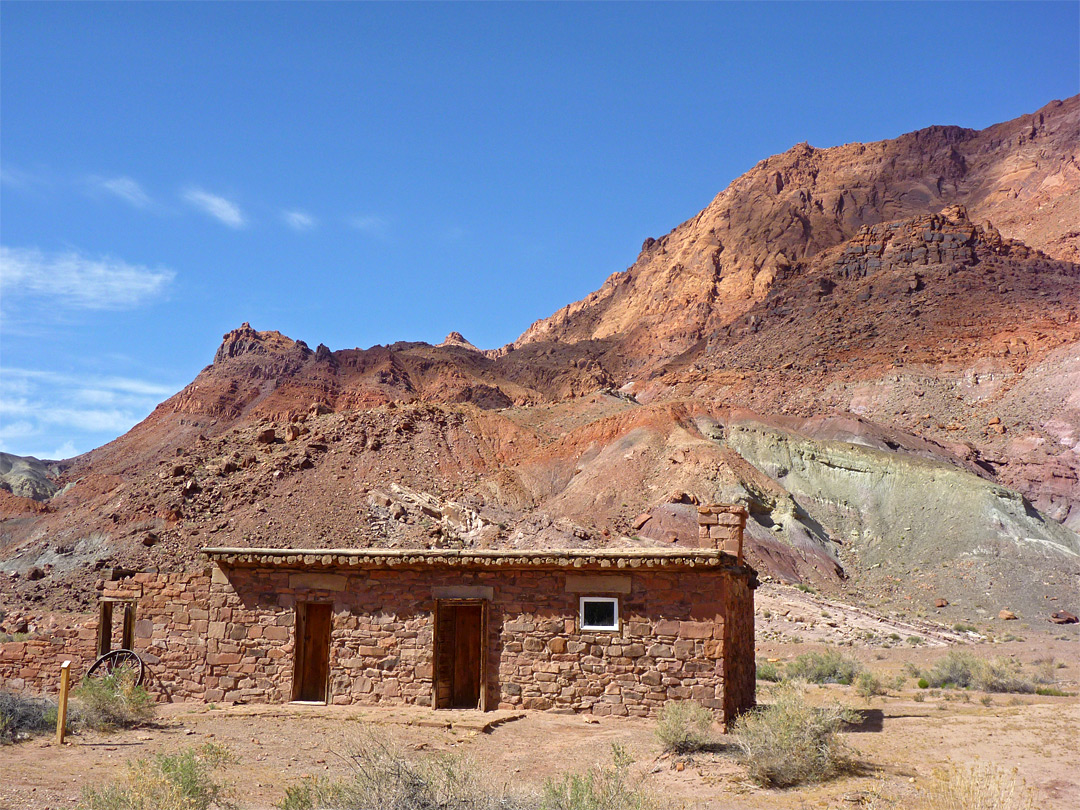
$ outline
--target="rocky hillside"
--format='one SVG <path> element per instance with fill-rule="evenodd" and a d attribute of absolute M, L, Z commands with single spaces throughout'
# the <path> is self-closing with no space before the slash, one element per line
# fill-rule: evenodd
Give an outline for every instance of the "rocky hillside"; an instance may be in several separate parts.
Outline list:
<path fill-rule="evenodd" d="M 993 222 L 1003 234 L 1064 261 L 1080 258 L 1080 97 L 1052 102 L 1038 112 L 980 131 L 938 125 L 887 141 L 817 149 L 805 143 L 765 160 L 730 184 L 699 214 L 659 239 L 648 238 L 635 265 L 610 277 L 598 291 L 530 327 L 513 346 L 550 341 L 565 343 L 615 338 L 633 364 L 649 368 L 684 351 L 767 296 L 779 277 L 792 267 L 855 236 L 864 227 L 929 214 L 951 205 L 964 205 L 975 223 Z"/>
<path fill-rule="evenodd" d="M 1080 562 L 1080 299 L 1077 98 L 980 132 L 940 126 L 881 143 L 818 150 L 802 145 L 759 164 L 666 238 L 647 241 L 639 261 L 592 296 L 533 326 L 511 346 L 485 353 L 454 332 L 439 347 L 415 342 L 335 351 L 244 324 L 225 335 L 213 363 L 127 435 L 51 470 L 53 491 L 38 500 L 0 492 L 0 597 L 20 622 L 29 610 L 91 605 L 95 572 L 106 567 L 175 567 L 195 564 L 198 547 L 213 546 L 565 546 L 695 543 L 694 503 L 721 499 L 749 506 L 750 558 L 768 575 L 821 588 L 862 604 L 920 614 L 945 599 L 953 621 L 1010 609 L 1032 623 L 1071 603 Z"/>

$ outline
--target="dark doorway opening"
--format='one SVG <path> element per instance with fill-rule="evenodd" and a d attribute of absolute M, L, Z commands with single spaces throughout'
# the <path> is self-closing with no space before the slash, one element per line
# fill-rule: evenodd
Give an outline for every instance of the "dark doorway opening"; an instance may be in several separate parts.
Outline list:
<path fill-rule="evenodd" d="M 134 650 L 135 636 L 136 604 L 135 600 L 104 598 L 99 602 L 99 619 L 97 641 L 97 655 L 101 657 L 113 649 L 113 629 L 114 607 L 119 606 L 123 611 L 122 634 L 120 644 L 121 649 Z"/>
<path fill-rule="evenodd" d="M 434 708 L 458 708 L 486 710 L 486 691 L 487 672 L 486 659 L 487 615 L 486 602 L 479 600 L 449 600 L 436 602 L 435 629 Z"/>
<path fill-rule="evenodd" d="M 323 603 L 298 603 L 296 607 L 295 640 L 295 662 L 292 701 L 327 702 L 328 696 L 330 638 L 332 622 L 332 605 Z"/>

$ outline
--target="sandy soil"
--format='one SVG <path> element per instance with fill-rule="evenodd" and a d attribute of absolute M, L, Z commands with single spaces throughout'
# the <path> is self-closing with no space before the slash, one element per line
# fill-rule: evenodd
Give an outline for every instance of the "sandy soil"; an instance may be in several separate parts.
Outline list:
<path fill-rule="evenodd" d="M 719 734 L 714 749 L 682 761 L 662 754 L 651 721 L 617 718 L 586 721 L 583 717 L 534 712 L 512 713 L 439 712 L 405 707 L 381 709 L 300 705 L 262 706 L 165 705 L 154 726 L 107 735 L 92 733 L 73 735 L 63 748 L 42 737 L 0 749 L 0 809 L 39 810 L 74 807 L 83 787 L 121 777 L 128 760 L 208 741 L 226 744 L 241 761 L 227 773 L 243 810 L 267 810 L 284 796 L 284 787 L 309 774 L 347 775 L 350 739 L 373 725 L 399 742 L 411 756 L 460 751 L 494 783 L 519 788 L 540 788 L 549 776 L 609 763 L 613 742 L 627 747 L 635 758 L 634 772 L 673 809 L 742 810 L 860 807 L 878 793 L 892 798 L 898 808 L 940 767 L 979 761 L 1017 770 L 1048 810 L 1080 807 L 1080 789 L 1072 754 L 1080 725 L 1080 698 L 1020 696 L 917 689 L 909 675 L 903 688 L 868 701 L 842 686 L 808 687 L 812 702 L 840 701 L 861 711 L 864 722 L 844 735 L 857 753 L 862 773 L 823 785 L 788 791 L 763 790 L 749 783 Z M 1057 688 L 1076 693 L 1080 667 L 1075 640 L 1059 634 L 1029 635 L 1026 639 L 997 644 L 964 645 L 981 657 L 1011 656 L 1026 664 L 1054 657 Z M 925 667 L 947 651 L 945 647 L 904 645 L 850 649 L 872 671 L 891 677 L 904 674 L 909 665 Z M 784 661 L 818 644 L 763 643 L 759 655 Z M 759 683 L 759 700 L 768 703 L 772 685 Z"/>

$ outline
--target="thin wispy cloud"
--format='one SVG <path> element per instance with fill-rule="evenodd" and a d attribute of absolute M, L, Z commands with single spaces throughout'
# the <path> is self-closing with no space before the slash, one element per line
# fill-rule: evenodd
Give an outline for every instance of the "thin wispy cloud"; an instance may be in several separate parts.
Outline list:
<path fill-rule="evenodd" d="M 352 216 L 348 221 L 349 226 L 370 236 L 380 236 L 385 235 L 389 227 L 389 222 L 383 217 L 371 215 Z"/>
<path fill-rule="evenodd" d="M 287 210 L 282 213 L 282 217 L 286 224 L 293 229 L 300 232 L 312 230 L 317 224 L 315 218 L 306 212 L 299 210 Z"/>
<path fill-rule="evenodd" d="M 37 175 L 9 165 L 0 166 L 0 185 L 2 185 L 17 189 L 26 189 L 41 184 L 43 181 L 41 177 Z"/>
<path fill-rule="evenodd" d="M 171 269 L 133 265 L 112 257 L 93 258 L 74 251 L 46 253 L 36 248 L 12 248 L 0 245 L 0 294 L 7 308 L 10 301 L 33 301 L 68 309 L 103 310 L 122 310 L 134 308 L 161 296 L 176 276 Z"/>
<path fill-rule="evenodd" d="M 0 395 L 0 449 L 20 455 L 32 455 L 41 458 L 66 458 L 92 448 L 125 432 L 147 416 L 157 405 L 180 387 L 145 380 L 113 376 L 68 374 L 11 367 L 0 368 L 0 377 L 4 382 Z"/>
<path fill-rule="evenodd" d="M 191 188 L 182 193 L 184 201 L 227 226 L 236 229 L 244 228 L 247 220 L 239 206 L 235 203 L 225 198 L 198 188 Z"/>
<path fill-rule="evenodd" d="M 152 200 L 137 181 L 127 176 L 121 176 L 108 178 L 92 176 L 87 180 L 93 189 L 107 193 L 139 209 L 146 209 L 152 205 Z"/>

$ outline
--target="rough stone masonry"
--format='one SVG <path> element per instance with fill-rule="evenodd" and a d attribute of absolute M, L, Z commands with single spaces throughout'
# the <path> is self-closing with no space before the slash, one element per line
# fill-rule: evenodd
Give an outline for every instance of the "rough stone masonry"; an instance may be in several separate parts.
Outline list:
<path fill-rule="evenodd" d="M 475 666 L 482 675 L 477 690 L 477 707 L 572 711 L 600 715 L 652 715 L 668 700 L 694 699 L 728 722 L 755 703 L 753 598 L 757 574 L 742 561 L 742 535 L 747 513 L 740 506 L 699 507 L 699 548 L 540 551 L 204 549 L 210 568 L 199 574 L 138 574 L 104 584 L 102 598 L 132 600 L 136 609 L 135 648 L 148 664 L 152 689 L 164 700 L 282 702 L 294 699 L 305 667 L 300 658 L 326 654 L 313 688 L 318 699 L 335 704 L 410 704 L 441 707 L 463 667 Z M 6 644 L 0 650 L 0 682 L 9 688 L 53 692 L 60 661 L 71 658 L 79 676 L 95 658 L 98 627 L 90 620 L 61 637 Z M 482 629 L 471 646 L 449 639 L 446 619 L 463 605 L 482 609 Z M 298 619 L 318 605 L 328 617 L 325 642 L 298 639 Z M 585 603 L 599 601 L 612 612 L 612 628 L 583 628 Z"/>

